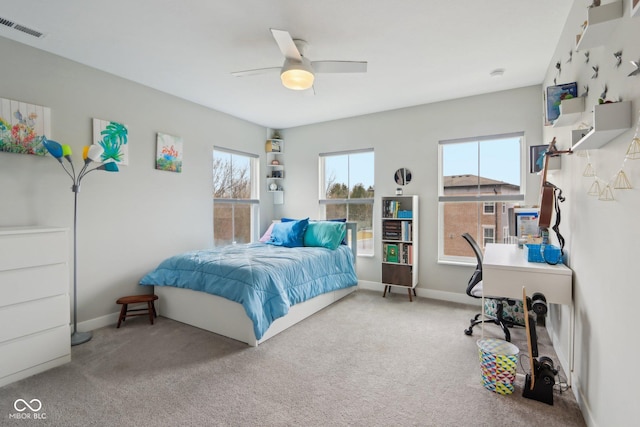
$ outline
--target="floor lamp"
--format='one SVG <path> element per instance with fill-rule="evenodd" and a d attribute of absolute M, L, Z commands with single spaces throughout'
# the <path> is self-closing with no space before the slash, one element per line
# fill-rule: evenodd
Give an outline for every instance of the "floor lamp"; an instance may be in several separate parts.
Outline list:
<path fill-rule="evenodd" d="M 87 342 L 92 338 L 92 332 L 77 332 L 77 213 L 78 195 L 82 179 L 90 172 L 97 170 L 103 170 L 109 172 L 118 172 L 118 166 L 115 162 L 103 163 L 98 166 L 90 169 L 89 166 L 92 162 L 102 162 L 101 157 L 104 151 L 102 146 L 93 144 L 89 146 L 85 146 L 83 152 L 84 164 L 80 171 L 76 174 L 71 157 L 72 152 L 70 146 L 66 145 L 62 145 L 55 141 L 46 139 L 46 136 L 43 140 L 43 144 L 47 150 L 53 157 L 57 159 L 67 174 L 72 180 L 73 184 L 71 188 L 74 194 L 73 242 L 73 328 L 71 336 L 71 345 L 73 346 Z M 67 167 L 63 161 L 63 157 L 68 161 L 69 167 Z"/>

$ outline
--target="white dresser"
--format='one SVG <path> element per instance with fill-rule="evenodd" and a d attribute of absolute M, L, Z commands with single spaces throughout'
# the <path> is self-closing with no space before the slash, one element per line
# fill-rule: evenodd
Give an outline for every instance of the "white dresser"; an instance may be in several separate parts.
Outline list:
<path fill-rule="evenodd" d="M 6 228 L 0 227 L 0 387 L 71 361 L 69 289 L 69 234 L 67 229 L 50 227 L 24 227 Z"/>

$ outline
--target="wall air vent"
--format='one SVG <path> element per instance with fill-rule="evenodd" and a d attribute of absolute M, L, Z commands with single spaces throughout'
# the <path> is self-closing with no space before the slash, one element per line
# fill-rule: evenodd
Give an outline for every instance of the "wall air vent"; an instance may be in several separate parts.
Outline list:
<path fill-rule="evenodd" d="M 16 23 L 6 18 L 0 17 L 0 25 L 2 25 L 24 33 L 32 36 L 38 38 L 44 37 L 44 34 L 41 32 L 25 26 Z"/>

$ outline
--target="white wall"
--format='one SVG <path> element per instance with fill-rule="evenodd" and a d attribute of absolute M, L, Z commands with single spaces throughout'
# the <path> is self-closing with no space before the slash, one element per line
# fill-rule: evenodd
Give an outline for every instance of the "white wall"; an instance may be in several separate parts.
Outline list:
<path fill-rule="evenodd" d="M 84 179 L 79 196 L 78 241 L 78 322 L 114 314 L 118 309 L 115 300 L 120 296 L 148 291 L 137 286 L 139 279 L 162 259 L 180 251 L 212 246 L 212 146 L 216 144 L 261 155 L 264 165 L 264 141 L 267 133 L 264 128 L 107 74 L 0 37 L 0 56 L 2 60 L 2 77 L 0 81 L 0 97 L 51 107 L 53 124 L 50 138 L 71 145 L 77 165 L 81 165 L 82 146 L 92 143 L 92 117 L 128 124 L 130 163 L 118 173 L 93 172 Z M 0 153 L 0 226 L 49 225 L 72 227 L 73 209 L 73 194 L 70 189 L 71 181 L 54 158 L 4 153 Z M 183 173 L 172 173 L 155 170 L 156 131 L 184 137 Z M 271 218 L 273 206 L 267 203 L 261 210 L 264 224 Z"/>
<path fill-rule="evenodd" d="M 638 318 L 636 307 L 640 298 L 636 265 L 640 238 L 640 224 L 637 213 L 640 209 L 640 160 L 624 160 L 626 151 L 634 136 L 640 113 L 640 76 L 628 77 L 633 68 L 629 61 L 640 61 L 640 16 L 630 17 L 628 0 L 623 1 L 624 14 L 602 47 L 590 48 L 588 65 L 583 51 L 573 51 L 572 62 L 567 62 L 581 25 L 587 17 L 586 7 L 592 1 L 576 0 L 554 53 L 543 86 L 553 85 L 553 79 L 560 83 L 577 81 L 580 95 L 589 86 L 585 112 L 575 125 L 561 128 L 544 127 L 543 133 L 546 143 L 556 136 L 561 149 L 570 148 L 570 130 L 577 128 L 581 122 L 592 123 L 592 109 L 604 87 L 608 86 L 608 99 L 632 100 L 631 128 L 600 149 L 588 152 L 590 161 L 603 181 L 609 182 L 624 164 L 624 170 L 634 188 L 629 190 L 613 190 L 615 201 L 605 202 L 587 194 L 594 178 L 582 177 L 588 158 L 576 155 L 564 156 L 562 170 L 553 173 L 549 180 L 564 189 L 567 200 L 562 206 L 562 233 L 567 241 L 569 264 L 574 272 L 575 336 L 574 388 L 578 393 L 587 422 L 591 425 L 608 426 L 636 425 L 639 412 L 637 386 L 640 376 L 635 368 L 639 344 L 635 327 Z M 553 315 L 553 327 L 558 341 L 565 342 L 571 313 L 556 306 Z M 623 50 L 623 63 L 616 68 L 613 52 Z M 599 66 L 599 78 L 593 79 L 593 66 Z M 562 62 L 559 76 L 555 67 L 557 61 Z"/>
<path fill-rule="evenodd" d="M 412 181 L 404 188 L 404 194 L 420 195 L 420 227 L 419 292 L 429 295 L 438 295 L 455 300 L 469 301 L 464 291 L 473 268 L 437 264 L 438 238 L 437 220 L 438 214 L 438 142 L 441 140 L 524 131 L 527 145 L 541 144 L 541 87 L 530 87 L 391 111 L 285 130 L 287 175 L 286 186 L 286 202 L 279 215 L 297 217 L 316 217 L 318 210 L 318 153 L 373 147 L 375 155 L 375 187 L 374 226 L 380 223 L 380 197 L 394 194 L 397 185 L 392 177 L 399 167 L 408 167 L 412 172 Z M 380 283 L 381 277 L 380 250 L 376 249 L 374 258 L 358 258 L 358 274 L 360 280 Z M 526 204 L 536 204 L 539 193 L 539 178 L 534 174 L 526 183 Z M 378 232 L 375 237 L 374 248 L 380 248 L 380 237 Z"/>

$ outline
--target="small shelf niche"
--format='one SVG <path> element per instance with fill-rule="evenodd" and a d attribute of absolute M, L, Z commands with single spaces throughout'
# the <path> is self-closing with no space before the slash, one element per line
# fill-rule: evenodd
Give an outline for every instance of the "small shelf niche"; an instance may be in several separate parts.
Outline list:
<path fill-rule="evenodd" d="M 631 101 L 624 101 L 622 102 L 608 103 L 595 105 L 593 112 L 593 128 L 588 131 L 585 129 L 580 129 L 572 131 L 572 150 L 588 150 L 601 148 L 614 138 L 627 130 L 631 127 Z"/>
<path fill-rule="evenodd" d="M 561 101 L 560 108 L 560 113 L 559 117 L 555 120 L 552 126 L 555 127 L 560 127 L 569 125 L 573 124 L 578 120 L 585 109 L 585 97 L 574 97 L 576 98 L 565 99 Z"/>
<path fill-rule="evenodd" d="M 621 0 L 611 3 L 602 5 L 595 7 L 591 7 L 587 9 L 587 24 L 582 33 L 576 36 L 576 50 L 584 50 L 603 45 L 608 39 L 611 33 L 614 29 L 619 19 L 623 17 L 623 5 Z"/>

